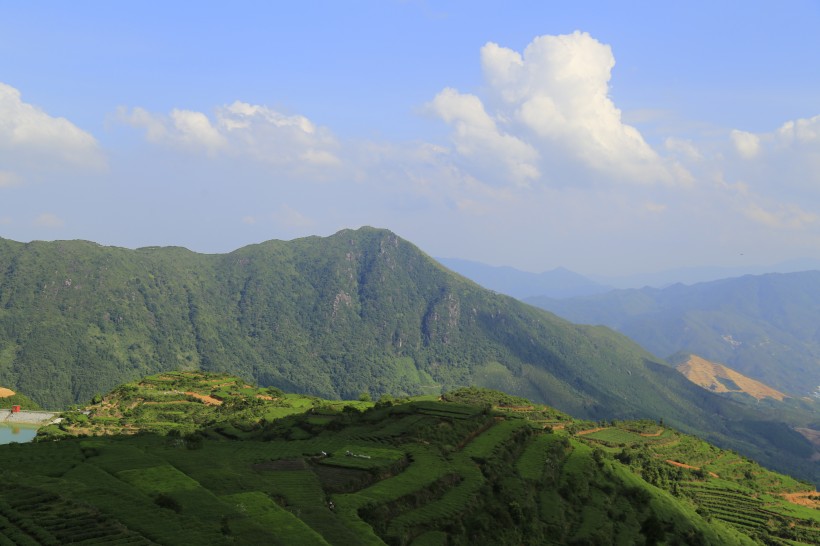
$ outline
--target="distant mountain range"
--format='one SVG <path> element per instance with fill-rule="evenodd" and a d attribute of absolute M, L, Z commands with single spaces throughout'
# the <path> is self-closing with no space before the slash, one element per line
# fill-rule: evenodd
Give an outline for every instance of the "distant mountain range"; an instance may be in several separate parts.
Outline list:
<path fill-rule="evenodd" d="M 529 298 L 528 302 L 557 314 L 573 322 L 606 325 L 630 337 L 653 354 L 669 357 L 679 352 L 690 352 L 727 365 L 744 374 L 788 393 L 800 396 L 810 396 L 816 393 L 820 382 L 820 270 L 797 273 L 748 276 L 686 286 L 680 284 L 661 289 L 650 288 L 611 291 L 605 294 L 559 300 L 545 297 Z"/>
<path fill-rule="evenodd" d="M 437 258 L 443 265 L 489 289 L 521 299 L 542 296 L 559 299 L 605 293 L 611 290 L 649 287 L 662 288 L 675 284 L 693 284 L 753 274 L 788 273 L 820 269 L 820 260 L 808 258 L 789 261 L 767 266 L 723 267 L 696 267 L 672 269 L 651 273 L 642 273 L 620 276 L 608 276 L 599 274 L 583 275 L 562 267 L 540 273 L 527 272 L 507 266 L 493 266 L 473 261 L 450 258 Z"/>
<path fill-rule="evenodd" d="M 492 266 L 473 261 L 449 258 L 437 258 L 443 265 L 488 289 L 520 299 L 536 296 L 545 296 L 553 298 L 564 298 L 604 293 L 614 288 L 593 281 L 579 274 L 564 268 L 559 268 L 540 273 L 532 273 L 505 266 Z"/>
<path fill-rule="evenodd" d="M 129 250 L 80 241 L 18 243 L 0 239 L 0 384 L 29 396 L 48 409 L 86 401 L 127 381 L 165 370 L 197 370 L 233 373 L 259 384 L 330 398 L 438 393 L 469 384 L 490 387 L 547 403 L 582 419 L 658 418 L 777 468 L 817 481 L 812 447 L 790 424 L 820 430 L 811 420 L 783 422 L 751 405 L 725 398 L 694 385 L 673 368 L 623 336 L 603 327 L 578 326 L 514 299 L 491 292 L 446 269 L 410 243 L 383 229 L 344 230 L 328 238 L 311 237 L 287 242 L 271 241 L 220 255 L 205 255 L 174 247 Z"/>
<path fill-rule="evenodd" d="M 708 266 L 679 268 L 650 273 L 642 273 L 620 276 L 588 275 L 593 281 L 603 283 L 621 289 L 649 287 L 662 288 L 680 283 L 689 285 L 748 275 L 761 275 L 771 273 L 792 273 L 813 270 L 820 270 L 820 260 L 813 258 L 802 258 L 769 265 L 755 265 L 728 267 Z"/>

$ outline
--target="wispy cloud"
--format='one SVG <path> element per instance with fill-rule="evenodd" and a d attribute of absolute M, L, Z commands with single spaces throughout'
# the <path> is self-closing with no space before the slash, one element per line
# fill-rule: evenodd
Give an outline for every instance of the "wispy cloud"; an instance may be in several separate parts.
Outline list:
<path fill-rule="evenodd" d="M 0 189 L 4 188 L 8 188 L 20 185 L 22 181 L 21 180 L 20 176 L 12 172 L 6 171 L 0 171 Z"/>
<path fill-rule="evenodd" d="M 265 106 L 238 101 L 229 105 L 216 108 L 211 117 L 202 112 L 174 108 L 168 115 L 151 113 L 139 107 L 119 109 L 117 115 L 119 121 L 145 130 L 146 139 L 153 143 L 170 145 L 211 154 L 224 154 L 228 156 L 248 158 L 265 164 L 328 166 L 338 165 L 341 161 L 336 154 L 338 147 L 336 139 L 327 128 L 316 125 L 304 116 L 284 114 Z"/>
<path fill-rule="evenodd" d="M 36 227 L 52 229 L 57 229 L 65 227 L 65 222 L 59 217 L 55 213 L 45 212 L 36 217 L 33 222 Z"/>

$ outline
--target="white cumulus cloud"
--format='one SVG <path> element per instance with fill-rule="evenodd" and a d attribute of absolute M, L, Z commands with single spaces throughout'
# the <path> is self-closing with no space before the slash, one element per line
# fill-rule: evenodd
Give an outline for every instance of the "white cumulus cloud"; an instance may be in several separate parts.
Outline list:
<path fill-rule="evenodd" d="M 760 151 L 760 139 L 756 134 L 738 130 L 733 130 L 731 133 L 731 138 L 737 152 L 743 157 L 747 159 L 750 159 L 756 156 Z"/>
<path fill-rule="evenodd" d="M 226 139 L 219 132 L 216 128 L 212 126 L 207 116 L 203 113 L 185 110 L 174 109 L 170 115 L 173 125 L 175 131 L 181 141 L 194 146 L 200 146 L 205 148 L 210 151 L 217 150 L 226 144 Z"/>
<path fill-rule="evenodd" d="M 599 42 L 586 33 L 576 32 L 568 35 L 536 37 L 521 53 L 494 43 L 487 43 L 481 50 L 482 67 L 487 86 L 486 97 L 463 94 L 449 88 L 442 91 L 432 102 L 433 111 L 454 128 L 453 140 L 457 151 L 464 156 L 480 158 L 486 163 L 492 159 L 507 166 L 508 173 L 517 180 L 531 180 L 541 177 L 552 180 L 569 172 L 597 178 L 644 183 L 688 184 L 690 179 L 674 161 L 662 158 L 647 143 L 637 129 L 623 122 L 621 112 L 609 97 L 609 84 L 615 60 L 609 46 Z"/>
<path fill-rule="evenodd" d="M 462 94 L 450 87 L 440 92 L 431 103 L 431 109 L 445 121 L 453 126 L 455 133 L 453 137 L 457 152 L 480 163 L 493 162 L 503 165 L 506 169 L 506 173 L 523 186 L 540 175 L 535 163 L 538 159 L 538 152 L 530 145 L 512 135 L 501 132 L 496 123 L 486 112 L 480 99 L 474 95 Z"/>
<path fill-rule="evenodd" d="M 805 119 L 798 119 L 784 123 L 776 132 L 776 134 L 782 144 L 805 143 L 817 143 L 820 136 L 820 115 Z"/>
<path fill-rule="evenodd" d="M 0 82 L 0 158 L 7 167 L 11 166 L 16 171 L 33 167 L 72 166 L 84 168 L 99 169 L 105 165 L 104 157 L 95 138 L 63 117 L 53 117 L 36 106 L 22 101 L 21 92 L 9 85 Z"/>

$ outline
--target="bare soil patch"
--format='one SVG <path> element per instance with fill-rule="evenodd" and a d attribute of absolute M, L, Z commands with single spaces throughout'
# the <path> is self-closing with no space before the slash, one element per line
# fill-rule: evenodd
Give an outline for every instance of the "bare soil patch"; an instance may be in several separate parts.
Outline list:
<path fill-rule="evenodd" d="M 669 459 L 668 458 L 665 462 L 671 465 L 678 467 L 694 470 L 701 470 L 701 468 L 690 465 L 682 463 Z M 709 475 L 714 478 L 719 478 L 719 475 L 713 472 L 708 472 Z"/>
<path fill-rule="evenodd" d="M 15 392 L 7 388 L 0 387 L 0 398 L 4 398 L 12 396 L 16 394 Z"/>
<path fill-rule="evenodd" d="M 577 432 L 576 435 L 580 436 L 590 434 L 604 430 L 605 430 L 610 427 L 599 427 L 597 428 L 589 429 Z"/>
<path fill-rule="evenodd" d="M 696 355 L 691 355 L 687 361 L 677 366 L 677 369 L 691 381 L 706 389 L 716 393 L 735 392 L 743 392 L 758 399 L 769 397 L 782 401 L 787 396 L 783 393 L 772 388 L 762 383 L 745 376 L 734 370 L 724 365 L 709 361 Z M 729 389 L 719 378 L 728 379 L 740 389 Z"/>
<path fill-rule="evenodd" d="M 820 498 L 820 494 L 816 491 L 810 491 L 808 492 L 782 493 L 782 495 L 785 500 L 791 503 L 814 508 L 820 508 L 820 501 L 816 500 L 816 498 Z"/>
<path fill-rule="evenodd" d="M 208 395 L 203 395 L 198 393 L 192 392 L 184 392 L 184 394 L 191 396 L 200 400 L 207 405 L 222 405 L 222 401 L 218 399 Z"/>

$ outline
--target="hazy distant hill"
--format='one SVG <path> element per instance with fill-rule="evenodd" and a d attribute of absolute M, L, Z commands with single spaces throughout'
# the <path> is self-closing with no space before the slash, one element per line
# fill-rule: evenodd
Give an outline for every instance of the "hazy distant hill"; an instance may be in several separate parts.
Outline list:
<path fill-rule="evenodd" d="M 520 299 L 536 296 L 545 296 L 553 298 L 563 298 L 603 293 L 613 288 L 595 282 L 579 274 L 564 268 L 557 268 L 550 271 L 539 273 L 526 272 L 505 266 L 492 266 L 472 261 L 449 258 L 438 258 L 441 263 L 452 270 L 476 282 L 485 288 Z"/>
<path fill-rule="evenodd" d="M 361 392 L 394 394 L 435 393 L 461 385 L 488 386 L 548 403 L 581 418 L 659 417 L 772 465 L 813 478 L 805 456 L 812 452 L 805 439 L 779 423 L 770 423 L 785 436 L 749 433 L 765 415 L 701 389 L 624 337 L 605 328 L 574 325 L 511 298 L 492 293 L 442 267 L 410 243 L 385 230 L 364 228 L 324 238 L 312 237 L 287 242 L 271 241 L 221 255 L 202 255 L 180 248 L 111 249 L 83 241 L 23 244 L 0 239 L 0 383 L 27 394 L 49 409 L 86 400 L 123 382 L 163 370 L 194 369 L 235 373 L 257 383 L 332 398 L 356 398 Z"/>
<path fill-rule="evenodd" d="M 770 265 L 752 265 L 728 267 L 708 266 L 678 268 L 649 273 L 639 273 L 623 276 L 589 275 L 592 280 L 601 283 L 622 289 L 649 287 L 663 288 L 680 283 L 689 285 L 748 275 L 761 275 L 771 273 L 792 273 L 820 269 L 820 260 L 815 258 L 805 258 L 786 261 Z"/>
<path fill-rule="evenodd" d="M 744 374 L 785 392 L 804 396 L 813 394 L 820 384 L 820 270 L 797 273 L 748 276 L 686 286 L 680 284 L 661 289 L 620 290 L 601 295 L 561 300 L 534 298 L 527 301 L 575 322 L 606 325 L 630 337 L 654 354 L 668 356 L 681 351 L 694 353 L 711 360 L 721 362 Z"/>

